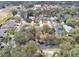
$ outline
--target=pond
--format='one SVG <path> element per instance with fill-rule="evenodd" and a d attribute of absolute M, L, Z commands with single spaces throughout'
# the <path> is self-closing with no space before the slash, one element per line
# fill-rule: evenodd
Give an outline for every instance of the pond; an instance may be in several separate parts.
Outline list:
<path fill-rule="evenodd" d="M 57 48 L 59 46 L 55 45 L 51 45 L 41 44 L 38 46 L 43 49 L 52 48 Z"/>

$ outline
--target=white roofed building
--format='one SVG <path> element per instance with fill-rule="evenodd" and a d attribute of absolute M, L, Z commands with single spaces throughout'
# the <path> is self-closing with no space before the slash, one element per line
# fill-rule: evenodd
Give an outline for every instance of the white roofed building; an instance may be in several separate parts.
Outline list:
<path fill-rule="evenodd" d="M 41 8 L 41 4 L 36 4 L 35 3 L 34 8 Z"/>
<path fill-rule="evenodd" d="M 33 16 L 29 16 L 29 19 L 34 20 L 35 20 L 35 17 Z"/>

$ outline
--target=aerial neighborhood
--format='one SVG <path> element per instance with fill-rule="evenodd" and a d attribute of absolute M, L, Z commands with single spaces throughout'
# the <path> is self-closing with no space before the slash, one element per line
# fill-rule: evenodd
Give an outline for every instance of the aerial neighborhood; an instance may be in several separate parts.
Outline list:
<path fill-rule="evenodd" d="M 51 1 L 53 2 L 48 1 L 50 2 L 39 1 L 33 2 L 32 1 L 28 2 L 13 2 L 7 1 L 5 2 L 0 2 L 0 56 L 3 57 L 72 57 L 79 57 L 79 8 L 78 4 L 79 2 L 67 2 L 63 1 L 59 2 Z"/>

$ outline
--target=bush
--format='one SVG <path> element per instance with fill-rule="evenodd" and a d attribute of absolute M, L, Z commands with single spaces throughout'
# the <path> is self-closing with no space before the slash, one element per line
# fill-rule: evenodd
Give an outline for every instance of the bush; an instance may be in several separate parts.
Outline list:
<path fill-rule="evenodd" d="M 77 43 L 79 43 L 79 29 L 75 29 L 71 34 L 74 38 Z"/>
<path fill-rule="evenodd" d="M 26 50 L 27 56 L 33 56 L 36 52 L 38 48 L 38 47 L 35 42 L 31 42 L 27 45 Z"/>
<path fill-rule="evenodd" d="M 11 57 L 25 57 L 26 56 L 25 49 L 21 47 L 17 47 L 12 49 L 11 48 L 10 54 L 11 52 Z"/>
<path fill-rule="evenodd" d="M 48 43 L 48 44 L 52 46 L 55 45 L 59 46 L 60 40 L 54 39 L 51 40 L 47 39 L 49 40 Z"/>
<path fill-rule="evenodd" d="M 22 57 L 26 56 L 25 50 L 21 47 L 19 47 L 19 46 L 15 48 L 11 48 L 10 46 L 7 46 L 1 50 L 0 51 L 0 56 L 3 57 Z"/>
<path fill-rule="evenodd" d="M 10 51 L 11 51 L 11 47 L 9 46 L 7 46 L 0 51 L 0 56 L 3 57 L 10 57 L 11 56 Z"/>
<path fill-rule="evenodd" d="M 70 51 L 74 48 L 76 43 L 75 44 L 75 39 L 72 38 L 74 37 L 70 37 L 66 36 L 68 37 L 63 37 L 61 40 L 61 42 L 59 46 L 60 50 L 60 52 L 59 56 L 63 56 L 66 57 L 70 56 Z"/>
<path fill-rule="evenodd" d="M 51 34 L 55 34 L 55 29 L 54 28 L 50 28 L 52 29 L 48 30 L 48 33 Z"/>
<path fill-rule="evenodd" d="M 69 42 L 70 44 L 75 45 L 75 43 L 76 43 L 74 38 L 72 37 L 66 36 L 61 38 L 61 43 L 65 43 Z"/>
<path fill-rule="evenodd" d="M 60 44 L 60 46 L 59 47 L 64 50 L 69 50 L 73 48 L 73 46 L 69 43 L 71 42 L 67 42 Z"/>
<path fill-rule="evenodd" d="M 15 41 L 21 44 L 26 44 L 26 42 L 30 39 L 28 37 L 20 32 L 18 32 L 17 34 L 16 32 L 15 38 L 16 40 Z"/>
<path fill-rule="evenodd" d="M 66 19 L 66 24 L 70 26 L 75 27 L 76 23 L 74 19 L 72 18 L 74 17 L 69 16 L 67 20 Z"/>
<path fill-rule="evenodd" d="M 10 28 L 12 29 L 8 29 L 7 32 L 8 33 L 12 34 L 10 35 L 15 35 L 17 33 L 15 28 Z"/>
<path fill-rule="evenodd" d="M 73 57 L 79 57 L 79 48 L 75 48 L 70 51 L 70 56 Z"/>
<path fill-rule="evenodd" d="M 70 56 L 70 52 L 72 48 L 73 50 L 73 46 L 68 42 L 67 43 L 63 43 L 59 45 L 60 51 L 58 52 L 54 52 L 57 53 L 58 56 L 65 57 L 69 57 Z"/>
<path fill-rule="evenodd" d="M 44 25 L 43 28 L 43 32 L 47 32 L 46 33 L 49 31 L 49 27 L 46 25 Z"/>
<path fill-rule="evenodd" d="M 15 15 L 17 14 L 17 11 L 16 10 L 12 10 L 12 14 Z"/>

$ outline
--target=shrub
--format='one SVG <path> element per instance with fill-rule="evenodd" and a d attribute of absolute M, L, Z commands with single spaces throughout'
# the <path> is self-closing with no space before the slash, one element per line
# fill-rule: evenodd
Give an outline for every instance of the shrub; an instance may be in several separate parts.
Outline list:
<path fill-rule="evenodd" d="M 70 26 L 75 27 L 76 23 L 73 19 L 73 17 L 69 16 L 67 20 L 66 19 L 66 24 Z"/>
<path fill-rule="evenodd" d="M 17 11 L 16 10 L 12 10 L 12 14 L 15 15 L 17 14 Z"/>
<path fill-rule="evenodd" d="M 60 44 L 60 46 L 59 47 L 64 50 L 69 50 L 73 48 L 73 46 L 69 43 L 71 42 L 67 42 Z"/>
<path fill-rule="evenodd" d="M 16 40 L 15 41 L 21 44 L 25 44 L 29 39 L 28 37 L 20 32 L 18 32 L 17 34 L 16 32 L 15 38 Z"/>
<path fill-rule="evenodd" d="M 49 27 L 46 25 L 44 25 L 43 28 L 43 32 L 47 32 L 46 33 L 49 31 Z"/>
<path fill-rule="evenodd" d="M 15 28 L 11 28 L 7 30 L 7 33 L 11 33 L 9 34 L 14 35 L 17 33 Z"/>
<path fill-rule="evenodd" d="M 66 57 L 70 56 L 70 51 L 74 48 L 76 43 L 75 44 L 75 39 L 72 38 L 74 37 L 70 37 L 66 36 L 68 37 L 63 37 L 61 40 L 61 42 L 59 46 L 60 49 L 59 56 L 63 56 Z"/>
<path fill-rule="evenodd" d="M 73 57 L 79 57 L 79 48 L 75 48 L 70 51 L 70 56 Z"/>
<path fill-rule="evenodd" d="M 7 46 L 0 51 L 0 56 L 3 57 L 10 57 L 11 56 L 10 51 L 11 51 L 11 47 L 9 46 Z"/>
<path fill-rule="evenodd" d="M 25 57 L 26 56 L 25 49 L 21 47 L 17 47 L 12 49 L 11 48 L 10 54 L 11 52 L 11 57 Z"/>
<path fill-rule="evenodd" d="M 34 43 L 36 42 L 31 42 L 27 45 L 26 50 L 27 56 L 33 56 L 36 52 L 38 48 L 38 46 Z"/>

